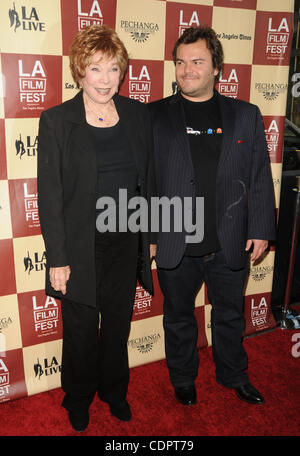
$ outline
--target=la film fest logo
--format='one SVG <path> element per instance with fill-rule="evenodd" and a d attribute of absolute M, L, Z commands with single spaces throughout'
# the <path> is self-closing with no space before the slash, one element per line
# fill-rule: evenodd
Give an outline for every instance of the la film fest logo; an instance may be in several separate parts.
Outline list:
<path fill-rule="evenodd" d="M 228 78 L 225 78 L 222 73 L 222 71 L 220 74 L 218 86 L 218 91 L 223 95 L 234 98 L 237 98 L 239 85 L 239 82 L 236 69 L 232 68 Z"/>
<path fill-rule="evenodd" d="M 161 340 L 161 336 L 159 333 L 155 333 L 150 335 L 136 338 L 128 341 L 128 346 L 129 348 L 138 350 L 139 352 L 143 354 L 148 353 L 152 350 L 154 344 L 155 344 Z"/>
<path fill-rule="evenodd" d="M 287 20 L 285 17 L 283 17 L 278 27 L 274 26 L 272 17 L 270 17 L 268 21 L 268 27 L 266 48 L 266 52 L 267 56 L 275 56 L 276 59 L 279 56 L 283 56 L 287 50 L 290 32 Z"/>
<path fill-rule="evenodd" d="M 253 326 L 258 327 L 267 324 L 268 306 L 265 297 L 262 297 L 259 302 L 258 304 L 253 297 L 251 300 L 251 318 L 252 324 Z"/>
<path fill-rule="evenodd" d="M 46 32 L 45 23 L 46 22 L 42 22 L 39 17 L 36 7 L 22 6 L 18 10 L 16 9 L 15 2 L 13 2 L 12 8 L 9 9 L 8 14 L 10 23 L 10 27 L 16 32 L 20 29 L 25 31 L 29 31 Z"/>
<path fill-rule="evenodd" d="M 10 380 L 9 370 L 8 369 L 3 359 L 4 358 L 0 358 L 0 399 L 9 394 Z"/>
<path fill-rule="evenodd" d="M 190 27 L 196 27 L 200 25 L 200 23 L 197 11 L 193 11 L 189 16 L 187 12 L 184 12 L 184 10 L 180 10 L 179 21 L 179 29 L 178 36 L 180 37 L 184 31 L 186 29 Z"/>
<path fill-rule="evenodd" d="M 134 309 L 135 315 L 141 315 L 150 311 L 151 309 L 152 300 L 152 296 L 142 287 L 141 286 L 137 286 L 134 304 Z"/>
<path fill-rule="evenodd" d="M 37 362 L 35 363 L 33 367 L 36 379 L 40 380 L 42 376 L 50 376 L 55 374 L 59 374 L 61 371 L 61 366 L 58 362 L 55 356 L 51 357 L 53 358 L 45 358 L 40 362 L 39 358 L 37 358 Z"/>
<path fill-rule="evenodd" d="M 275 157 L 277 151 L 279 138 L 279 128 L 277 123 L 275 119 L 273 119 L 265 131 L 265 135 L 267 143 L 268 153 Z"/>
<path fill-rule="evenodd" d="M 148 104 L 151 93 L 151 81 L 148 69 L 146 65 L 143 65 L 139 73 L 134 73 L 133 65 L 131 63 L 129 66 L 129 98 L 133 98 Z"/>
<path fill-rule="evenodd" d="M 78 30 L 82 30 L 84 28 L 91 25 L 103 25 L 103 15 L 100 6 L 99 2 L 96 0 L 93 1 L 90 8 L 88 9 L 84 9 L 82 4 L 82 0 L 77 0 L 78 16 Z"/>
<path fill-rule="evenodd" d="M 21 132 L 18 137 L 15 140 L 15 144 L 16 156 L 18 156 L 21 160 L 24 156 L 27 157 L 35 157 L 37 154 L 38 137 L 36 134 L 33 138 L 29 135 L 22 137 L 22 136 Z"/>
<path fill-rule="evenodd" d="M 24 256 L 24 264 L 25 272 L 27 272 L 29 276 L 30 275 L 35 272 L 45 271 L 46 267 L 46 255 L 45 251 L 41 254 L 42 253 L 36 251 L 32 255 L 28 250 L 26 256 Z"/>
<path fill-rule="evenodd" d="M 38 197 L 37 193 L 30 193 L 28 190 L 28 184 L 24 182 L 23 186 L 24 190 L 24 199 L 25 213 L 25 217 L 27 224 L 31 227 L 35 226 L 35 227 L 40 225 L 38 209 Z"/>
<path fill-rule="evenodd" d="M 46 74 L 42 64 L 40 60 L 36 60 L 33 67 L 26 66 L 21 58 L 18 61 L 19 89 L 19 100 L 23 105 L 23 109 L 42 109 L 42 107 L 38 106 L 40 103 L 44 103 L 46 95 L 47 81 Z"/>
<path fill-rule="evenodd" d="M 150 37 L 152 35 L 159 31 L 159 27 L 157 23 L 151 22 L 135 21 L 133 20 L 129 21 L 125 20 L 121 20 L 120 25 L 125 32 L 130 34 L 131 38 L 136 42 L 140 44 L 146 42 Z"/>
<path fill-rule="evenodd" d="M 53 297 L 47 296 L 44 304 L 38 304 L 36 296 L 32 296 L 32 304 L 34 320 L 34 330 L 41 335 L 45 335 L 57 330 L 58 326 L 59 316 L 58 309 L 58 305 Z"/>

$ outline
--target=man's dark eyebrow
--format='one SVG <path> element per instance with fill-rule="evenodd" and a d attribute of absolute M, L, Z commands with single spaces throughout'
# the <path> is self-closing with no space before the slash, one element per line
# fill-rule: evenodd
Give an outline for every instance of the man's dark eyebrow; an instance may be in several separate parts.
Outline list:
<path fill-rule="evenodd" d="M 198 58 L 190 59 L 193 61 L 205 61 L 205 59 L 200 57 Z M 185 60 L 178 58 L 176 58 L 176 61 L 180 61 L 182 62 Z"/>

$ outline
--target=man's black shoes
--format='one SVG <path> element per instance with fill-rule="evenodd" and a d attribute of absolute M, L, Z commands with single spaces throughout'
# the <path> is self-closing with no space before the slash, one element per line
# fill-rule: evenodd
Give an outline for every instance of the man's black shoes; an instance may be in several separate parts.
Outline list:
<path fill-rule="evenodd" d="M 263 397 L 258 390 L 249 383 L 235 388 L 233 388 L 238 398 L 241 400 L 251 404 L 263 404 L 265 401 Z M 192 405 L 196 404 L 197 400 L 196 390 L 194 385 L 184 387 L 179 387 L 175 388 L 175 396 L 178 402 L 184 405 Z"/>
<path fill-rule="evenodd" d="M 130 421 L 132 415 L 131 412 L 130 407 L 127 401 L 123 400 L 116 404 L 109 404 L 111 414 L 117 418 L 122 421 Z"/>
<path fill-rule="evenodd" d="M 69 419 L 72 426 L 75 431 L 79 432 L 83 432 L 87 427 L 89 423 L 89 412 L 87 411 L 69 411 Z"/>
<path fill-rule="evenodd" d="M 192 405 L 196 404 L 197 400 L 196 390 L 194 385 L 190 385 L 192 386 L 183 387 L 179 387 L 175 388 L 175 396 L 178 402 L 179 402 L 184 405 Z"/>
<path fill-rule="evenodd" d="M 265 401 L 262 395 L 249 383 L 246 384 L 235 388 L 234 389 L 239 399 L 251 404 L 263 404 Z"/>
<path fill-rule="evenodd" d="M 111 402 L 103 398 L 99 392 L 98 390 L 98 397 L 104 402 L 108 403 L 110 410 L 111 414 L 117 418 L 122 421 L 130 421 L 132 416 L 129 404 L 128 403 L 125 399 L 121 399 L 117 401 Z"/>

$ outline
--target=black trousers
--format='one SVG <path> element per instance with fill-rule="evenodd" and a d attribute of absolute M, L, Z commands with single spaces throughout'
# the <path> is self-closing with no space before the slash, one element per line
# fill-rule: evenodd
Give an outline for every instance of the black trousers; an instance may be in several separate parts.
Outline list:
<path fill-rule="evenodd" d="M 216 380 L 225 387 L 236 387 L 248 382 L 248 377 L 245 371 L 247 367 L 247 356 L 242 343 L 242 337 L 245 325 L 244 316 L 244 290 L 247 273 L 247 268 L 236 271 L 231 270 L 226 263 L 223 253 L 219 252 L 201 257 L 192 257 L 184 256 L 179 266 L 172 270 L 158 268 L 158 278 L 164 297 L 164 315 L 163 322 L 165 334 L 165 343 L 166 359 L 173 387 L 187 386 L 192 385 L 197 375 L 199 362 L 197 344 L 198 327 L 194 312 L 194 306 L 195 298 L 204 280 L 207 286 L 208 298 L 212 305 L 211 320 L 212 342 L 212 349 L 216 370 Z"/>
<path fill-rule="evenodd" d="M 63 342 L 61 382 L 65 395 L 62 405 L 68 410 L 87 409 L 91 403 L 97 390 L 102 399 L 112 404 L 126 398 L 129 380 L 129 370 L 127 344 L 136 288 L 138 244 L 138 233 L 125 232 L 127 233 L 97 233 L 95 242 L 97 286 L 97 308 L 92 307 L 62 299 Z"/>

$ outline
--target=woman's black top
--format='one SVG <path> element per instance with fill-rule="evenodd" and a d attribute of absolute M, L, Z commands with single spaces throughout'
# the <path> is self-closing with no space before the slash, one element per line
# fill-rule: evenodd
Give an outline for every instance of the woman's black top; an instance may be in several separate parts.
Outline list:
<path fill-rule="evenodd" d="M 118 222 L 119 224 L 119 190 L 122 189 L 123 194 L 121 198 L 121 203 L 123 206 L 127 190 L 126 205 L 129 199 L 137 195 L 138 176 L 136 166 L 133 155 L 126 137 L 119 122 L 115 126 L 104 128 L 100 128 L 88 125 L 90 131 L 93 139 L 96 151 L 98 176 L 97 183 L 97 199 L 104 197 L 109 197 L 114 200 L 116 211 L 112 208 L 112 212 L 110 216 L 115 217 L 116 225 L 116 231 L 119 231 Z M 108 216 L 107 205 L 102 209 L 96 209 L 96 218 L 101 213 L 106 215 L 106 222 L 113 226 L 112 220 L 108 221 Z M 127 211 L 128 215 L 131 211 Z"/>

